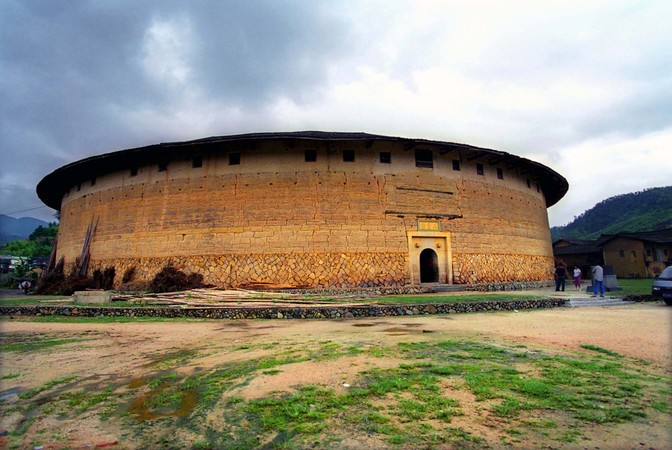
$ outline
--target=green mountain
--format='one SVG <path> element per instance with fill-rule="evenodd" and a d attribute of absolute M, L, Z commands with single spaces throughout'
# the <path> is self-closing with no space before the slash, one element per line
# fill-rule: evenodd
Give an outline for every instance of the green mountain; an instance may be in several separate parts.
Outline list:
<path fill-rule="evenodd" d="M 6 215 L 0 214 L 0 245 L 3 245 L 11 241 L 28 238 L 31 233 L 40 226 L 46 227 L 50 224 L 41 220 L 30 217 L 25 217 L 18 219 Z"/>
<path fill-rule="evenodd" d="M 551 234 L 553 242 L 559 239 L 596 239 L 602 234 L 613 234 L 621 232 L 632 232 L 651 231 L 672 228 L 672 186 L 647 189 L 643 191 L 620 195 L 606 199 L 580 215 L 567 225 L 551 228 Z"/>

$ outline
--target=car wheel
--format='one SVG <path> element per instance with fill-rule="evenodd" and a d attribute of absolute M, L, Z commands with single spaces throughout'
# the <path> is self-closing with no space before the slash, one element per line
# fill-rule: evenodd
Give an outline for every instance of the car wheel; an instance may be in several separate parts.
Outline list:
<path fill-rule="evenodd" d="M 672 306 L 672 298 L 665 298 L 664 301 L 667 305 Z"/>

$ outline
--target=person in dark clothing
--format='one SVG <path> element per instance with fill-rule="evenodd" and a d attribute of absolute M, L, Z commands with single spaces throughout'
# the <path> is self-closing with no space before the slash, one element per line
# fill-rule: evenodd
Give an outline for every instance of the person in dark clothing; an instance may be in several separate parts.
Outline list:
<path fill-rule="evenodd" d="M 566 276 L 567 272 L 565 267 L 561 262 L 556 266 L 554 274 L 555 276 L 556 291 L 561 291 L 559 290 L 565 291 L 565 284 Z"/>

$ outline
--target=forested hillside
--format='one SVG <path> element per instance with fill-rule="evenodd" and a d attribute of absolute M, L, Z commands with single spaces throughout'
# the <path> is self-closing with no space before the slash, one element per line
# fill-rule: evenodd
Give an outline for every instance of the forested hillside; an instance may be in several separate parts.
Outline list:
<path fill-rule="evenodd" d="M 0 254 L 30 258 L 44 256 L 48 256 L 51 252 L 58 233 L 58 224 L 54 223 L 50 223 L 45 227 L 40 225 L 25 239 L 11 241 L 0 247 Z"/>
<path fill-rule="evenodd" d="M 25 239 L 39 226 L 47 227 L 48 223 L 41 220 L 30 217 L 25 217 L 18 219 L 8 216 L 0 214 L 0 245 L 4 245 L 8 242 L 20 239 Z"/>
<path fill-rule="evenodd" d="M 566 226 L 550 228 L 553 242 L 560 238 L 589 239 L 596 239 L 602 234 L 613 234 L 621 232 L 629 232 L 650 231 L 668 228 L 672 228 L 672 186 L 653 188 L 638 192 L 611 197 L 599 203 L 579 216 Z"/>

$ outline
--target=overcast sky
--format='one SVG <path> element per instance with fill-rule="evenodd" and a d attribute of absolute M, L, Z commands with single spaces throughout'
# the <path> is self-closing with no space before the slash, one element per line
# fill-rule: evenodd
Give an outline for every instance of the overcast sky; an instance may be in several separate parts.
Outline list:
<path fill-rule="evenodd" d="M 296 1 L 40 0 L 1 0 L 0 13 L 0 215 L 30 216 L 53 221 L 53 210 L 43 206 L 35 194 L 35 185 L 47 174 L 68 163 L 97 154 L 156 143 L 247 132 L 318 130 L 351 131 L 458 142 L 501 150 L 545 164 L 567 178 L 571 189 L 549 212 L 550 225 L 563 225 L 607 197 L 672 184 L 672 5 L 669 0 L 449 1 Z"/>

